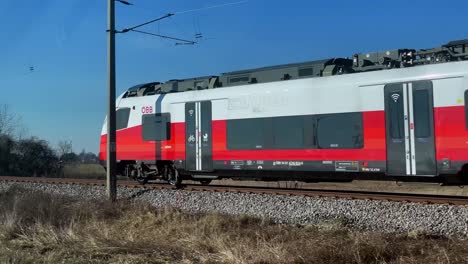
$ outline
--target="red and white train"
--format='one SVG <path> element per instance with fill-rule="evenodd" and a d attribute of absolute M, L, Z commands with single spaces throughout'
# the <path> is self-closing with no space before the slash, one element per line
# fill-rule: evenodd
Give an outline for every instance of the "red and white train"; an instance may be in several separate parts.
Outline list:
<path fill-rule="evenodd" d="M 461 178 L 468 173 L 468 41 L 455 41 L 438 48 L 423 50 L 401 49 L 383 52 L 354 55 L 352 59 L 333 59 L 270 67 L 227 73 L 221 75 L 138 85 L 129 89 L 117 99 L 117 154 L 119 173 L 144 182 L 151 179 L 162 178 L 178 185 L 185 176 L 208 184 L 213 179 L 225 177 L 267 179 L 323 180 L 350 179 L 364 175 L 369 178 L 389 178 L 400 177 L 407 180 L 434 180 L 450 175 Z M 101 133 L 100 160 L 106 160 L 106 124 Z"/>

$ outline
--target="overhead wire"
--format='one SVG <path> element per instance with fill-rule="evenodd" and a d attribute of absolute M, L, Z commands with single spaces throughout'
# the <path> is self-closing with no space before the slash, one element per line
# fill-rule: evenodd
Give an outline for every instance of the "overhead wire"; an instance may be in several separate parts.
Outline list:
<path fill-rule="evenodd" d="M 167 14 L 157 18 L 144 23 L 139 24 L 135 26 L 128 28 L 126 28 L 119 32 L 120 33 L 124 33 L 129 31 L 133 31 L 135 29 L 149 24 L 152 23 L 159 21 L 172 16 L 174 15 L 173 13 L 169 13 Z"/>
<path fill-rule="evenodd" d="M 168 13 L 162 16 L 144 23 L 142 23 L 132 27 L 126 28 L 120 31 L 116 31 L 116 33 L 125 33 L 130 31 L 148 35 L 150 35 L 170 40 L 181 41 L 175 45 L 185 44 L 192 45 L 197 43 L 197 41 L 188 40 L 169 36 L 154 33 L 138 30 L 136 29 L 149 24 L 177 15 L 206 10 L 216 8 L 233 5 L 236 5 L 248 2 L 250 0 L 243 0 L 241 1 L 233 2 L 215 5 L 204 7 L 176 12 L 172 13 Z M 195 38 L 198 39 L 202 38 L 202 34 L 200 31 L 200 27 L 198 20 L 198 31 L 197 29 L 197 25 L 194 25 L 196 33 L 195 34 Z M 160 32 L 159 23 L 158 24 L 158 33 Z M 125 5 L 127 2 L 123 1 Z"/>
<path fill-rule="evenodd" d="M 175 12 L 174 14 L 184 14 L 193 12 L 206 10 L 216 8 L 233 5 L 242 4 L 250 1 L 248 0 L 245 0 L 241 1 L 233 2 L 221 4 L 198 8 L 187 10 Z"/>
<path fill-rule="evenodd" d="M 143 31 L 133 29 L 129 31 L 140 33 L 143 34 L 150 35 L 162 38 L 167 39 L 184 42 L 184 43 L 189 44 L 196 44 L 196 42 L 195 41 L 178 38 L 164 35 L 162 35 L 154 33 Z"/>

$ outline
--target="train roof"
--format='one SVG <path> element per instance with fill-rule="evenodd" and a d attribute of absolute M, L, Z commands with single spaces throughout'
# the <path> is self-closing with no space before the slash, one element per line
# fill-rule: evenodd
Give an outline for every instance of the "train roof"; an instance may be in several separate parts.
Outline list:
<path fill-rule="evenodd" d="M 380 52 L 354 54 L 351 58 L 336 58 L 272 66 L 221 73 L 221 75 L 206 76 L 186 79 L 180 79 L 170 80 L 163 83 L 159 82 L 153 82 L 136 85 L 128 89 L 123 98 L 197 90 L 211 89 L 225 87 L 233 87 L 235 86 L 295 79 L 320 77 L 390 69 L 410 67 L 415 67 L 423 65 L 468 60 L 468 39 L 453 41 L 439 47 L 428 49 L 399 49 Z"/>

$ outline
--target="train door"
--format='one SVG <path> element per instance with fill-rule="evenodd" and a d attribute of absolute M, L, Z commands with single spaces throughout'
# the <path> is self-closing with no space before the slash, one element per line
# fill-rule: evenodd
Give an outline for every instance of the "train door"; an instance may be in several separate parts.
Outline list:
<path fill-rule="evenodd" d="M 432 82 L 428 81 L 416 81 L 418 82 L 392 84 L 386 85 L 384 89 L 385 103 L 386 127 L 387 165 L 387 174 L 398 176 L 404 175 L 433 176 L 437 174 L 434 137 L 433 94 Z"/>
<path fill-rule="evenodd" d="M 186 140 L 186 170 L 191 171 L 213 171 L 212 152 L 212 105 L 211 101 L 202 101 L 200 102 L 191 102 L 185 104 Z"/>

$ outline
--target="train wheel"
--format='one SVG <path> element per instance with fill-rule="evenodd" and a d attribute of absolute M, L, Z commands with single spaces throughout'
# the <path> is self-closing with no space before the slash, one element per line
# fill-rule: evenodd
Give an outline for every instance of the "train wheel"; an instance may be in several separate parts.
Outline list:
<path fill-rule="evenodd" d="M 133 169 L 129 171 L 129 177 L 133 178 L 135 180 L 139 183 L 143 185 L 147 183 L 148 182 L 148 178 L 145 174 L 141 169 Z"/>
<path fill-rule="evenodd" d="M 173 165 L 168 165 L 170 166 L 166 166 L 168 180 L 169 184 L 170 184 L 178 188 L 181 187 L 182 179 L 182 178 L 178 171 Z"/>
<path fill-rule="evenodd" d="M 200 183 L 203 185 L 209 185 L 210 184 L 212 180 L 200 180 Z"/>
<path fill-rule="evenodd" d="M 136 177 L 137 182 L 143 185 L 147 183 L 148 181 L 148 177 L 144 176 L 138 176 L 140 177 Z"/>

